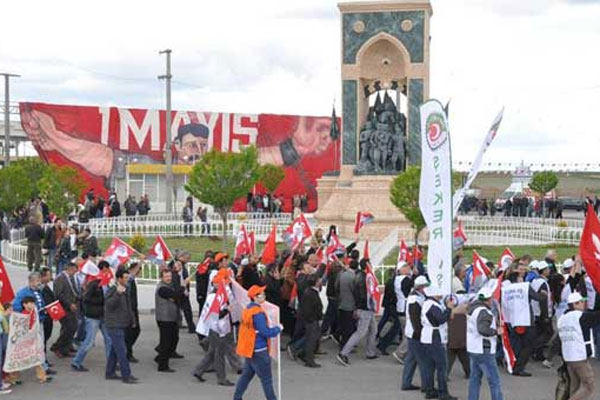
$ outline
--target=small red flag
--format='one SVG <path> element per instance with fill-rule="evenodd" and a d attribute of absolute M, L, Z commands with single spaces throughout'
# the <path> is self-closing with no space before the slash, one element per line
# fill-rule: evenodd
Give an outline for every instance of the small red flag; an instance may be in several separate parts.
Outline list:
<path fill-rule="evenodd" d="M 487 278 L 491 272 L 485 263 L 485 261 L 480 257 L 478 253 L 474 250 L 472 256 L 473 254 L 472 274 L 471 278 L 471 282 L 475 282 L 475 279 L 479 276 L 483 276 Z"/>
<path fill-rule="evenodd" d="M 155 240 L 155 241 L 148 251 L 149 258 L 157 260 L 159 262 L 164 262 L 168 261 L 172 259 L 172 254 L 162 237 L 158 235 Z"/>
<path fill-rule="evenodd" d="M 224 305 L 228 302 L 228 298 L 224 283 L 219 281 L 216 294 L 213 301 L 210 306 L 209 310 L 204 320 L 208 319 L 211 314 L 215 314 L 218 316 L 220 312 Z"/>
<path fill-rule="evenodd" d="M 587 214 L 580 242 L 579 252 L 588 277 L 589 276 L 596 291 L 600 293 L 600 223 L 591 204 L 588 204 Z"/>
<path fill-rule="evenodd" d="M 14 299 L 15 295 L 10 279 L 5 266 L 3 262 L 2 257 L 0 257 L 0 281 L 2 285 L 0 299 L 1 303 L 4 304 L 11 302 Z"/>
<path fill-rule="evenodd" d="M 276 239 L 277 229 L 276 225 L 273 225 L 272 229 L 265 243 L 261 257 L 263 264 L 267 265 L 271 263 L 275 262 L 277 253 L 276 246 Z"/>
<path fill-rule="evenodd" d="M 369 245 L 369 241 L 368 238 L 365 242 L 363 252 L 363 258 L 366 259 L 370 259 Z"/>
<path fill-rule="evenodd" d="M 368 212 L 364 212 L 358 211 L 356 215 L 355 221 L 354 232 L 356 234 L 358 234 L 361 228 L 365 225 L 373 221 L 374 217 L 372 213 Z"/>
<path fill-rule="evenodd" d="M 209 267 L 211 262 L 211 258 L 209 257 L 207 257 L 203 262 L 197 266 L 196 274 L 203 275 L 207 273 Z"/>
<path fill-rule="evenodd" d="M 44 307 L 47 313 L 53 321 L 58 321 L 65 317 L 66 313 L 63 307 L 60 302 L 57 300 L 53 302 Z"/>
<path fill-rule="evenodd" d="M 515 259 L 514 255 L 509 248 L 505 248 L 500 258 L 499 267 L 500 270 L 503 271 L 507 269 L 512 263 Z"/>
<path fill-rule="evenodd" d="M 109 267 L 107 268 L 103 268 L 96 277 L 100 280 L 100 286 L 106 286 L 110 284 L 114 276 L 112 269 Z"/>

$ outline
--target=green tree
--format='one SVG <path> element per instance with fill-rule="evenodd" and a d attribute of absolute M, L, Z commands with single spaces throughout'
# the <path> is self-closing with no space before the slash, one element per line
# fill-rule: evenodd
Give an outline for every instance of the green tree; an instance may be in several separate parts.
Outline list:
<path fill-rule="evenodd" d="M 189 193 L 202 202 L 212 205 L 223 221 L 223 245 L 225 249 L 227 237 L 227 215 L 236 200 L 246 195 L 259 179 L 258 152 L 254 146 L 250 146 L 237 153 L 228 153 L 212 150 L 204 155 L 201 160 L 194 165 L 190 174 L 188 184 L 184 186 Z"/>
<path fill-rule="evenodd" d="M 266 164 L 259 167 L 259 181 L 267 190 L 271 196 L 285 177 L 285 172 L 282 167 L 271 164 Z M 272 207 L 270 212 L 272 216 Z"/>
<path fill-rule="evenodd" d="M 48 171 L 50 167 L 46 162 L 37 157 L 27 157 L 15 161 L 10 164 L 10 166 L 17 166 L 22 168 L 25 173 L 30 184 L 31 196 L 29 197 L 34 197 L 39 196 L 40 192 L 38 183 L 44 176 Z"/>
<path fill-rule="evenodd" d="M 554 172 L 550 171 L 539 171 L 534 174 L 529 184 L 529 188 L 536 193 L 540 195 L 543 199 L 546 194 L 554 189 L 558 184 L 558 177 Z M 545 214 L 544 209 L 544 201 L 542 201 L 542 216 L 546 215 Z"/>
<path fill-rule="evenodd" d="M 407 219 L 415 230 L 415 243 L 418 243 L 418 236 L 422 229 L 426 227 L 426 224 L 419 207 L 419 191 L 420 187 L 421 171 L 420 167 L 414 166 L 409 166 L 394 179 L 390 186 L 390 200 Z M 461 174 L 453 171 L 452 176 L 452 190 L 453 192 L 460 186 L 461 180 Z"/>
<path fill-rule="evenodd" d="M 12 213 L 13 210 L 25 204 L 31 199 L 33 190 L 32 185 L 28 178 L 27 174 L 23 167 L 17 164 L 10 164 L 8 167 L 0 169 L 0 209 L 1 209 L 8 213 Z"/>
<path fill-rule="evenodd" d="M 75 168 L 64 166 L 49 165 L 40 180 L 38 181 L 39 193 L 48 206 L 48 208 L 58 216 L 65 217 L 76 208 L 80 194 L 85 187 L 85 183 L 79 172 Z"/>

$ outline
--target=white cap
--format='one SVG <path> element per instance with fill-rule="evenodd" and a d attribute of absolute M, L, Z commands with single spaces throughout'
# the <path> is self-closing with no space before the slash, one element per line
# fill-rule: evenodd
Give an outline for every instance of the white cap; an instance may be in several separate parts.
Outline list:
<path fill-rule="evenodd" d="M 580 296 L 582 295 L 578 292 L 574 292 L 568 295 L 568 304 L 572 304 L 578 302 L 587 300 L 585 299 L 587 298 Z"/>
<path fill-rule="evenodd" d="M 407 265 L 406 261 L 398 261 L 396 268 L 398 270 L 399 270 L 403 267 Z"/>
<path fill-rule="evenodd" d="M 537 267 L 538 271 L 542 271 L 544 269 L 549 267 L 549 264 L 544 260 L 539 260 L 538 263 Z"/>
<path fill-rule="evenodd" d="M 426 277 L 422 275 L 420 275 L 415 279 L 414 284 L 415 287 L 422 286 L 429 286 L 430 284 Z"/>
<path fill-rule="evenodd" d="M 247 258 L 243 258 L 240 263 L 243 266 L 247 266 L 249 263 L 249 259 Z"/>
<path fill-rule="evenodd" d="M 492 297 L 494 293 L 490 285 L 484 285 L 477 293 L 477 297 L 482 300 L 486 300 Z"/>
<path fill-rule="evenodd" d="M 572 268 L 574 265 L 574 261 L 570 258 L 568 259 L 567 259 L 563 262 L 562 267 L 563 270 Z"/>
<path fill-rule="evenodd" d="M 435 286 L 429 286 L 425 288 L 425 295 L 429 297 L 441 296 L 443 295 L 442 290 Z"/>
<path fill-rule="evenodd" d="M 529 267 L 534 269 L 538 269 L 540 264 L 540 261 L 536 260 L 532 260 L 529 265 Z"/>

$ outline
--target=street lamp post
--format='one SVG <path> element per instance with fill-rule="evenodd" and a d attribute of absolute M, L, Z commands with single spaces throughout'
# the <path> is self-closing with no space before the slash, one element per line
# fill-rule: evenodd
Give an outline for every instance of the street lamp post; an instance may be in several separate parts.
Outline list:
<path fill-rule="evenodd" d="M 173 213 L 173 182 L 172 159 L 171 116 L 171 55 L 172 49 L 166 49 L 158 52 L 161 54 L 166 54 L 166 74 L 158 77 L 160 80 L 164 79 L 166 83 L 166 140 L 165 153 L 166 175 L 166 183 L 167 189 L 165 199 L 166 197 L 166 213 Z"/>
<path fill-rule="evenodd" d="M 4 76 L 5 82 L 5 111 L 4 116 L 5 130 L 4 134 L 5 138 L 4 148 L 5 146 L 4 162 L 5 168 L 10 162 L 10 119 L 9 115 L 10 101 L 10 97 L 9 82 L 11 77 L 20 77 L 20 75 L 8 73 L 0 73 L 1 76 Z"/>

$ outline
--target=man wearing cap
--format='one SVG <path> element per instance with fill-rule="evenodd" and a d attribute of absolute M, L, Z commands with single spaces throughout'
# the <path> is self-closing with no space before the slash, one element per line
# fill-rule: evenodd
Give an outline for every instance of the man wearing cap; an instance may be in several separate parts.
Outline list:
<path fill-rule="evenodd" d="M 254 375 L 258 375 L 262 385 L 265 396 L 267 400 L 276 400 L 273 385 L 273 381 L 271 371 L 271 362 L 269 352 L 269 339 L 276 337 L 281 333 L 283 326 L 269 327 L 269 323 L 267 315 L 265 311 L 262 307 L 265 301 L 266 297 L 264 292 L 266 287 L 254 285 L 248 291 L 250 302 L 246 308 L 242 313 L 239 334 L 239 338 L 236 351 L 238 355 L 245 358 L 243 371 L 237 382 L 233 399 L 236 400 L 242 400 L 242 397 Z"/>
<path fill-rule="evenodd" d="M 432 286 L 428 286 L 425 290 L 426 299 L 423 304 L 421 312 L 422 331 L 420 340 L 423 346 L 424 362 L 424 372 L 423 383 L 426 399 L 438 398 L 442 400 L 457 400 L 448 393 L 447 380 L 447 351 L 446 346 L 448 334 L 448 321 L 452 314 L 455 304 L 453 298 L 448 298 L 445 302 L 445 307 L 441 301 L 443 296 L 442 292 L 439 288 Z M 434 372 L 437 376 L 438 390 L 434 390 Z"/>
<path fill-rule="evenodd" d="M 202 376 L 212 365 L 216 371 L 219 386 L 235 386 L 232 382 L 228 380 L 226 376 L 225 359 L 228 349 L 228 337 L 232 330 L 229 306 L 228 302 L 223 301 L 217 317 L 216 318 L 211 315 L 211 310 L 213 302 L 216 298 L 219 285 L 228 285 L 230 281 L 231 276 L 228 268 L 221 268 L 215 275 L 212 281 L 213 288 L 213 292 L 209 294 L 203 308 L 197 330 L 201 334 L 208 337 L 209 346 L 208 351 L 200 363 L 194 368 L 193 375 L 201 382 L 206 381 Z"/>
<path fill-rule="evenodd" d="M 402 377 L 402 390 L 418 390 L 419 386 L 414 386 L 412 382 L 416 368 L 418 367 L 421 378 L 423 382 L 425 373 L 423 366 L 423 347 L 420 341 L 421 332 L 422 328 L 421 315 L 422 306 L 425 300 L 425 296 L 424 289 L 429 286 L 429 282 L 425 276 L 421 275 L 416 278 L 414 282 L 414 288 L 408 297 L 406 307 L 408 313 L 404 330 L 405 340 L 407 341 L 408 349 L 407 355 L 404 361 L 404 365 Z"/>
<path fill-rule="evenodd" d="M 543 351 L 551 338 L 552 338 L 553 332 L 551 317 L 552 307 L 552 298 L 548 278 L 551 272 L 549 264 L 545 261 L 538 261 L 536 265 L 537 269 L 533 271 L 534 276 L 531 282 L 531 288 L 542 298 L 546 300 L 533 300 L 531 304 L 534 320 L 536 335 L 536 339 L 534 349 L 533 359 L 537 361 L 544 361 Z"/>
<path fill-rule="evenodd" d="M 470 371 L 468 395 L 468 400 L 478 400 L 480 395 L 481 381 L 483 375 L 486 375 L 490 389 L 491 397 L 492 400 L 502 400 L 501 383 L 496 360 L 497 336 L 503 334 L 503 330 L 502 325 L 497 325 L 497 319 L 492 311 L 493 291 L 490 286 L 486 285 L 477 294 L 476 300 L 469 304 L 467 314 L 467 349 L 470 360 Z"/>
<path fill-rule="evenodd" d="M 594 391 L 594 374 L 591 366 L 589 362 L 589 358 L 594 356 L 594 348 L 592 327 L 600 322 L 600 312 L 586 311 L 586 298 L 577 292 L 572 292 L 568 298 L 568 309 L 565 314 L 560 317 L 557 324 L 560 339 L 563 358 L 565 360 L 570 379 L 570 400 L 577 400 L 592 399 Z"/>

